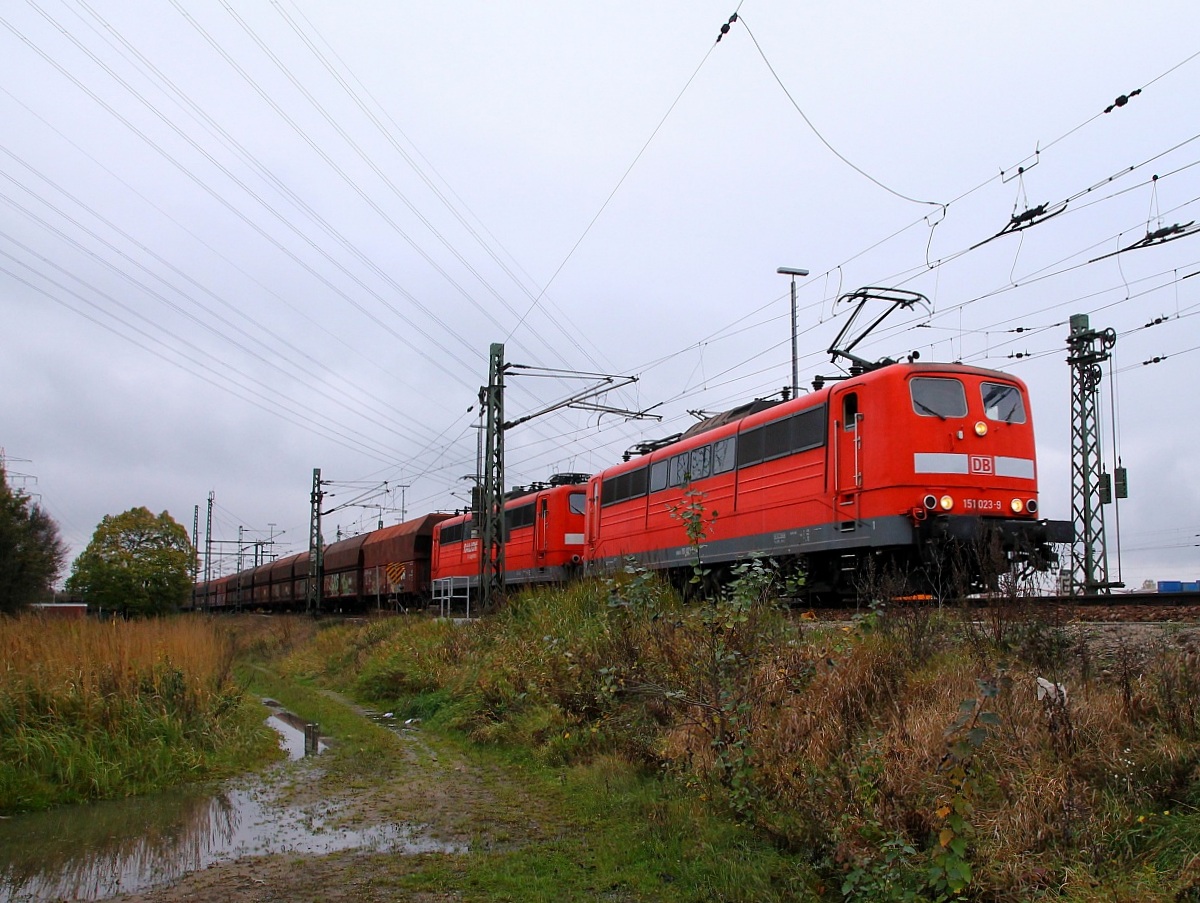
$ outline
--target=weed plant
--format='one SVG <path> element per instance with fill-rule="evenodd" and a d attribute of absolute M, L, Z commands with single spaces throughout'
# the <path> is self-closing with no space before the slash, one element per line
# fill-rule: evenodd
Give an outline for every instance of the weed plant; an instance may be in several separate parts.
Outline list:
<path fill-rule="evenodd" d="M 0 623 L 0 814 L 47 808 L 56 804 L 136 794 L 245 767 L 277 753 L 277 738 L 264 726 L 260 710 L 246 705 L 232 675 L 235 646 L 228 631 L 200 618 L 129 621 L 55 621 L 29 614 Z"/>

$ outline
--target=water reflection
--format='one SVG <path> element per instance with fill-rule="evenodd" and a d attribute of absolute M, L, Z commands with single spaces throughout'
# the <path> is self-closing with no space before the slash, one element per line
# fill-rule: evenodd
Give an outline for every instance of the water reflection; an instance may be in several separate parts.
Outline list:
<path fill-rule="evenodd" d="M 319 812 L 280 806 L 267 781 L 255 780 L 247 787 L 207 793 L 190 792 L 97 803 L 0 820 L 0 903 L 62 899 L 90 901 L 161 885 L 218 862 L 273 853 L 322 854 L 348 849 L 411 853 L 440 851 L 459 852 L 466 848 L 433 841 L 411 825 L 395 824 L 356 829 L 332 827 L 336 812 L 323 805 Z M 303 754 L 303 731 L 297 731 Z"/>
<path fill-rule="evenodd" d="M 267 719 L 267 723 L 280 734 L 280 746 L 288 755 L 292 759 L 299 759 L 305 756 L 305 730 L 308 723 L 294 714 L 284 711 L 277 711 Z M 328 745 L 322 737 L 318 742 L 318 754 L 325 751 Z"/>

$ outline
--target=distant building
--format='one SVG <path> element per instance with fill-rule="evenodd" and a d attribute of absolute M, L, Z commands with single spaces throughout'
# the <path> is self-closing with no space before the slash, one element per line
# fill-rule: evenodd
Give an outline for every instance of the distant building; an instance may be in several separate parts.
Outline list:
<path fill-rule="evenodd" d="M 87 604 L 79 602 L 70 603 L 35 603 L 30 608 L 47 618 L 58 619 L 76 620 L 85 618 L 87 614 Z"/>

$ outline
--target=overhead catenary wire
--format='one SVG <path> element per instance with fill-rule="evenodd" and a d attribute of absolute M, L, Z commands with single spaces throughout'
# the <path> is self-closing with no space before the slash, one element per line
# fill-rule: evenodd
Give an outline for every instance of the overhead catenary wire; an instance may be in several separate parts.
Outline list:
<path fill-rule="evenodd" d="M 94 90 L 11 25 L 1 16 L 0 22 L 42 58 L 180 172 L 183 176 L 341 298 L 452 379 L 461 380 L 459 374 L 371 312 L 351 295 L 336 286 L 303 259 L 272 236 L 211 186 L 181 163 L 169 152 L 97 94 Z M 65 36 L 129 93 L 131 97 L 253 200 L 289 232 L 330 263 L 364 292 L 465 370 L 468 364 L 391 303 L 296 227 L 273 206 L 171 120 L 73 36 L 64 30 Z M 391 286 L 415 304 L 416 299 L 393 281 Z M 59 24 L 30 0 L 26 0 L 53 24 Z M 466 345 L 466 349 L 482 356 L 478 350 Z M 454 335 L 453 330 L 445 329 L 449 335 Z"/>
<path fill-rule="evenodd" d="M 695 342 L 689 342 L 685 350 L 679 353 L 685 353 L 696 354 L 699 349 L 703 348 L 703 345 Z M 709 359 L 711 360 L 718 361 L 717 366 L 726 362 L 724 361 L 719 361 L 719 359 L 713 358 L 710 354 Z M 744 328 L 751 328 L 749 325 Z M 769 323 L 771 321 L 764 321 Z M 773 303 L 772 301 L 767 303 Z M 777 317 L 772 319 L 778 319 Z M 446 428 L 450 430 L 450 427 Z"/>
<path fill-rule="evenodd" d="M 420 157 L 425 166 L 421 166 L 396 138 L 393 131 L 411 141 L 388 113 L 365 88 L 342 58 L 330 48 L 331 52 L 349 76 L 349 80 L 335 67 L 317 45 L 317 39 L 329 46 L 302 11 L 293 4 L 298 16 L 308 24 L 316 39 L 304 30 L 280 3 L 273 3 L 274 8 L 356 106 L 454 218 L 529 300 L 535 299 L 535 290 L 525 283 L 533 280 L 525 273 L 525 280 L 518 276 L 503 258 L 458 209 L 438 184 L 425 171 L 426 166 L 445 184 L 444 179 L 416 147 L 413 154 Z M 541 298 L 543 310 L 551 324 L 563 338 L 595 365 L 596 358 L 584 349 L 579 330 L 563 324 L 551 311 L 545 310 L 548 300 L 543 292 Z M 512 260 L 512 256 L 486 226 L 480 223 L 489 240 Z M 365 102 L 349 81 L 354 81 L 373 102 L 380 115 Z M 447 188 L 458 203 L 463 205 L 474 219 L 479 220 L 448 183 Z M 506 307 L 516 315 L 516 310 L 505 300 Z M 383 119 L 392 125 L 389 129 Z"/>
<path fill-rule="evenodd" d="M 877 186 L 901 200 L 920 205 L 939 207 L 946 207 L 943 203 L 937 201 L 919 200 L 896 190 L 873 176 L 851 161 L 831 144 L 815 126 L 791 93 L 770 62 L 757 39 L 742 16 L 738 20 L 749 36 L 770 73 L 784 93 L 790 103 L 819 141 L 836 157 L 852 169 Z"/>
<path fill-rule="evenodd" d="M 149 139 L 147 135 L 118 113 L 113 107 L 102 100 L 77 78 L 47 56 L 45 52 L 14 30 L 8 22 L 4 21 L 5 25 L 20 37 L 33 49 L 56 68 L 65 76 L 72 81 L 101 106 L 139 136 L 151 147 L 173 164 L 185 175 L 198 185 L 206 190 L 215 199 L 257 231 L 265 238 L 272 240 L 276 247 L 283 251 L 312 274 L 350 303 L 364 313 L 375 319 L 380 326 L 392 333 L 393 337 L 407 343 L 407 339 L 370 314 L 352 298 L 334 286 L 277 241 L 274 241 L 256 224 L 218 195 L 206 184 L 199 180 L 191 171 L 180 165 L 176 159 L 164 151 L 161 146 Z M 277 220 L 290 228 L 290 224 L 273 208 L 256 195 L 240 180 L 213 158 L 211 154 L 205 152 L 174 125 L 163 118 L 160 112 L 147 103 L 144 97 L 134 90 L 107 67 L 72 38 L 72 42 L 79 46 L 81 50 L 100 65 L 128 89 L 132 96 L 148 108 L 165 123 L 177 134 L 184 138 L 195 149 L 201 152 L 204 157 L 210 161 L 229 177 L 262 203 L 264 207 L 274 214 Z M 428 355 L 420 348 L 413 349 L 428 359 L 430 363 L 442 369 L 450 376 L 455 379 L 462 380 L 461 372 L 468 370 L 463 361 L 459 360 L 460 367 L 456 370 L 449 369 L 440 361 Z M 363 283 L 352 276 L 361 288 L 365 289 L 381 301 L 383 300 Z M 306 240 L 308 239 L 292 227 L 293 233 Z M 430 336 L 426 335 L 434 345 L 438 345 L 437 341 Z M 36 9 L 45 16 L 45 12 L 33 4 Z M 322 250 L 310 242 L 310 246 L 319 251 Z M 341 268 L 343 272 L 350 276 L 349 271 Z M 422 331 L 409 321 L 418 332 Z M 326 259 L 333 260 L 326 255 Z M 384 304 L 394 311 L 389 305 Z"/>

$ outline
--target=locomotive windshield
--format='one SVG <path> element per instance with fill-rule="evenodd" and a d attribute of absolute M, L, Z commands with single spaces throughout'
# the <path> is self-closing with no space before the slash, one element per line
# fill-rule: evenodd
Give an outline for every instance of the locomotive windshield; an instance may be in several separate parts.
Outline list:
<path fill-rule="evenodd" d="M 569 494 L 569 509 L 571 513 L 581 515 L 585 514 L 586 493 L 582 492 Z"/>
<path fill-rule="evenodd" d="M 960 380 L 953 378 L 929 377 L 918 377 L 910 380 L 910 392 L 914 409 L 920 416 L 936 416 L 943 420 L 952 417 L 965 417 L 967 413 L 967 405 L 964 387 Z"/>
<path fill-rule="evenodd" d="M 1023 423 L 1027 420 L 1021 392 L 1017 387 L 1000 383 L 982 382 L 981 389 L 985 416 L 990 420 L 1008 423 Z"/>

